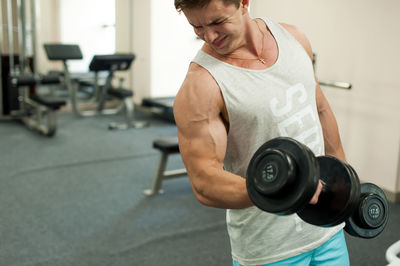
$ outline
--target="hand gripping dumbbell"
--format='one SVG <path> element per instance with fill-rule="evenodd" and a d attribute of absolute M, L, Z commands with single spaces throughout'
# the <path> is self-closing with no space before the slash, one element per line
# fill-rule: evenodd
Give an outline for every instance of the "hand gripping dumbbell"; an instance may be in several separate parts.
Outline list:
<path fill-rule="evenodd" d="M 336 158 L 328 156 L 322 156 L 316 157 L 308 147 L 293 139 L 284 137 L 280 137 L 271 140 L 262 145 L 253 156 L 247 169 L 246 180 L 249 197 L 257 207 L 264 211 L 281 215 L 286 215 L 297 213 L 300 218 L 311 224 L 327 227 L 337 225 L 346 221 L 345 231 L 351 235 L 364 238 L 373 238 L 382 232 L 388 220 L 388 203 L 383 191 L 376 185 L 369 183 L 361 184 L 355 170 L 348 164 Z M 308 204 L 316 191 L 319 179 L 324 186 L 316 205 Z"/>

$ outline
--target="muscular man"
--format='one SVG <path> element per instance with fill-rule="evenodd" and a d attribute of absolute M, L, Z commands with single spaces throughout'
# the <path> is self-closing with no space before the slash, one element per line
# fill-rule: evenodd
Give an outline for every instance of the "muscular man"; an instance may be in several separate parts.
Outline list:
<path fill-rule="evenodd" d="M 176 9 L 183 12 L 195 32 L 205 43 L 191 63 L 187 75 L 174 103 L 174 113 L 177 125 L 180 150 L 196 198 L 204 205 L 227 209 L 227 225 L 230 238 L 234 265 L 264 265 L 270 263 L 274 265 L 349 265 L 349 260 L 343 232 L 343 225 L 327 228 L 318 227 L 303 222 L 297 215 L 279 216 L 261 211 L 251 203 L 246 188 L 245 175 L 249 161 L 257 148 L 270 139 L 280 136 L 291 137 L 309 146 L 316 155 L 329 154 L 345 160 L 336 121 L 327 101 L 315 79 L 312 64 L 312 51 L 309 41 L 295 26 L 279 24 L 269 19 L 251 19 L 248 9 L 250 0 L 175 0 Z M 320 185 L 311 203 L 317 203 Z"/>

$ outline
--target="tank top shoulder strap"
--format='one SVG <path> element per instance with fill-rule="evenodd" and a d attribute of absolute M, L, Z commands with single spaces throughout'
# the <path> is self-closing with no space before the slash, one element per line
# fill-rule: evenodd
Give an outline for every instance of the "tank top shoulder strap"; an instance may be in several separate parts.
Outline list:
<path fill-rule="evenodd" d="M 268 18 L 261 18 L 266 24 L 271 33 L 275 39 L 278 46 L 279 52 L 278 59 L 284 64 L 290 62 L 292 59 L 293 51 L 299 49 L 306 53 L 305 49 L 303 47 L 295 38 L 295 37 L 280 24 Z"/>
<path fill-rule="evenodd" d="M 200 49 L 192 61 L 192 62 L 196 63 L 209 71 L 212 71 L 213 69 L 217 69 L 219 64 L 224 64 L 224 62 L 220 60 L 219 60 Z"/>

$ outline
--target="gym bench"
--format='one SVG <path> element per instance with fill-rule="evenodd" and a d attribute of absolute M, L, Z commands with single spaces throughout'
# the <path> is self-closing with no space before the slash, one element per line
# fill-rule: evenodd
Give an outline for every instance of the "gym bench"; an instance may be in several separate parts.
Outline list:
<path fill-rule="evenodd" d="M 149 196 L 157 194 L 163 193 L 162 186 L 162 182 L 165 180 L 184 176 L 188 175 L 187 174 L 186 168 L 166 171 L 168 159 L 168 156 L 174 154 L 179 154 L 178 138 L 176 136 L 172 137 L 165 137 L 157 139 L 153 141 L 153 148 L 158 149 L 160 153 L 159 159 L 155 174 L 153 178 L 152 185 L 151 189 L 144 190 L 144 194 Z"/>

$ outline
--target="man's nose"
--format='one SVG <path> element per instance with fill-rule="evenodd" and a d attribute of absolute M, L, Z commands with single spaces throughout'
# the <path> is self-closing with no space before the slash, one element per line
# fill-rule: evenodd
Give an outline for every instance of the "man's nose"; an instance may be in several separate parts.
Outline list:
<path fill-rule="evenodd" d="M 204 30 L 204 40 L 208 43 L 212 43 L 218 36 L 218 32 L 217 32 L 211 28 L 208 28 Z"/>

